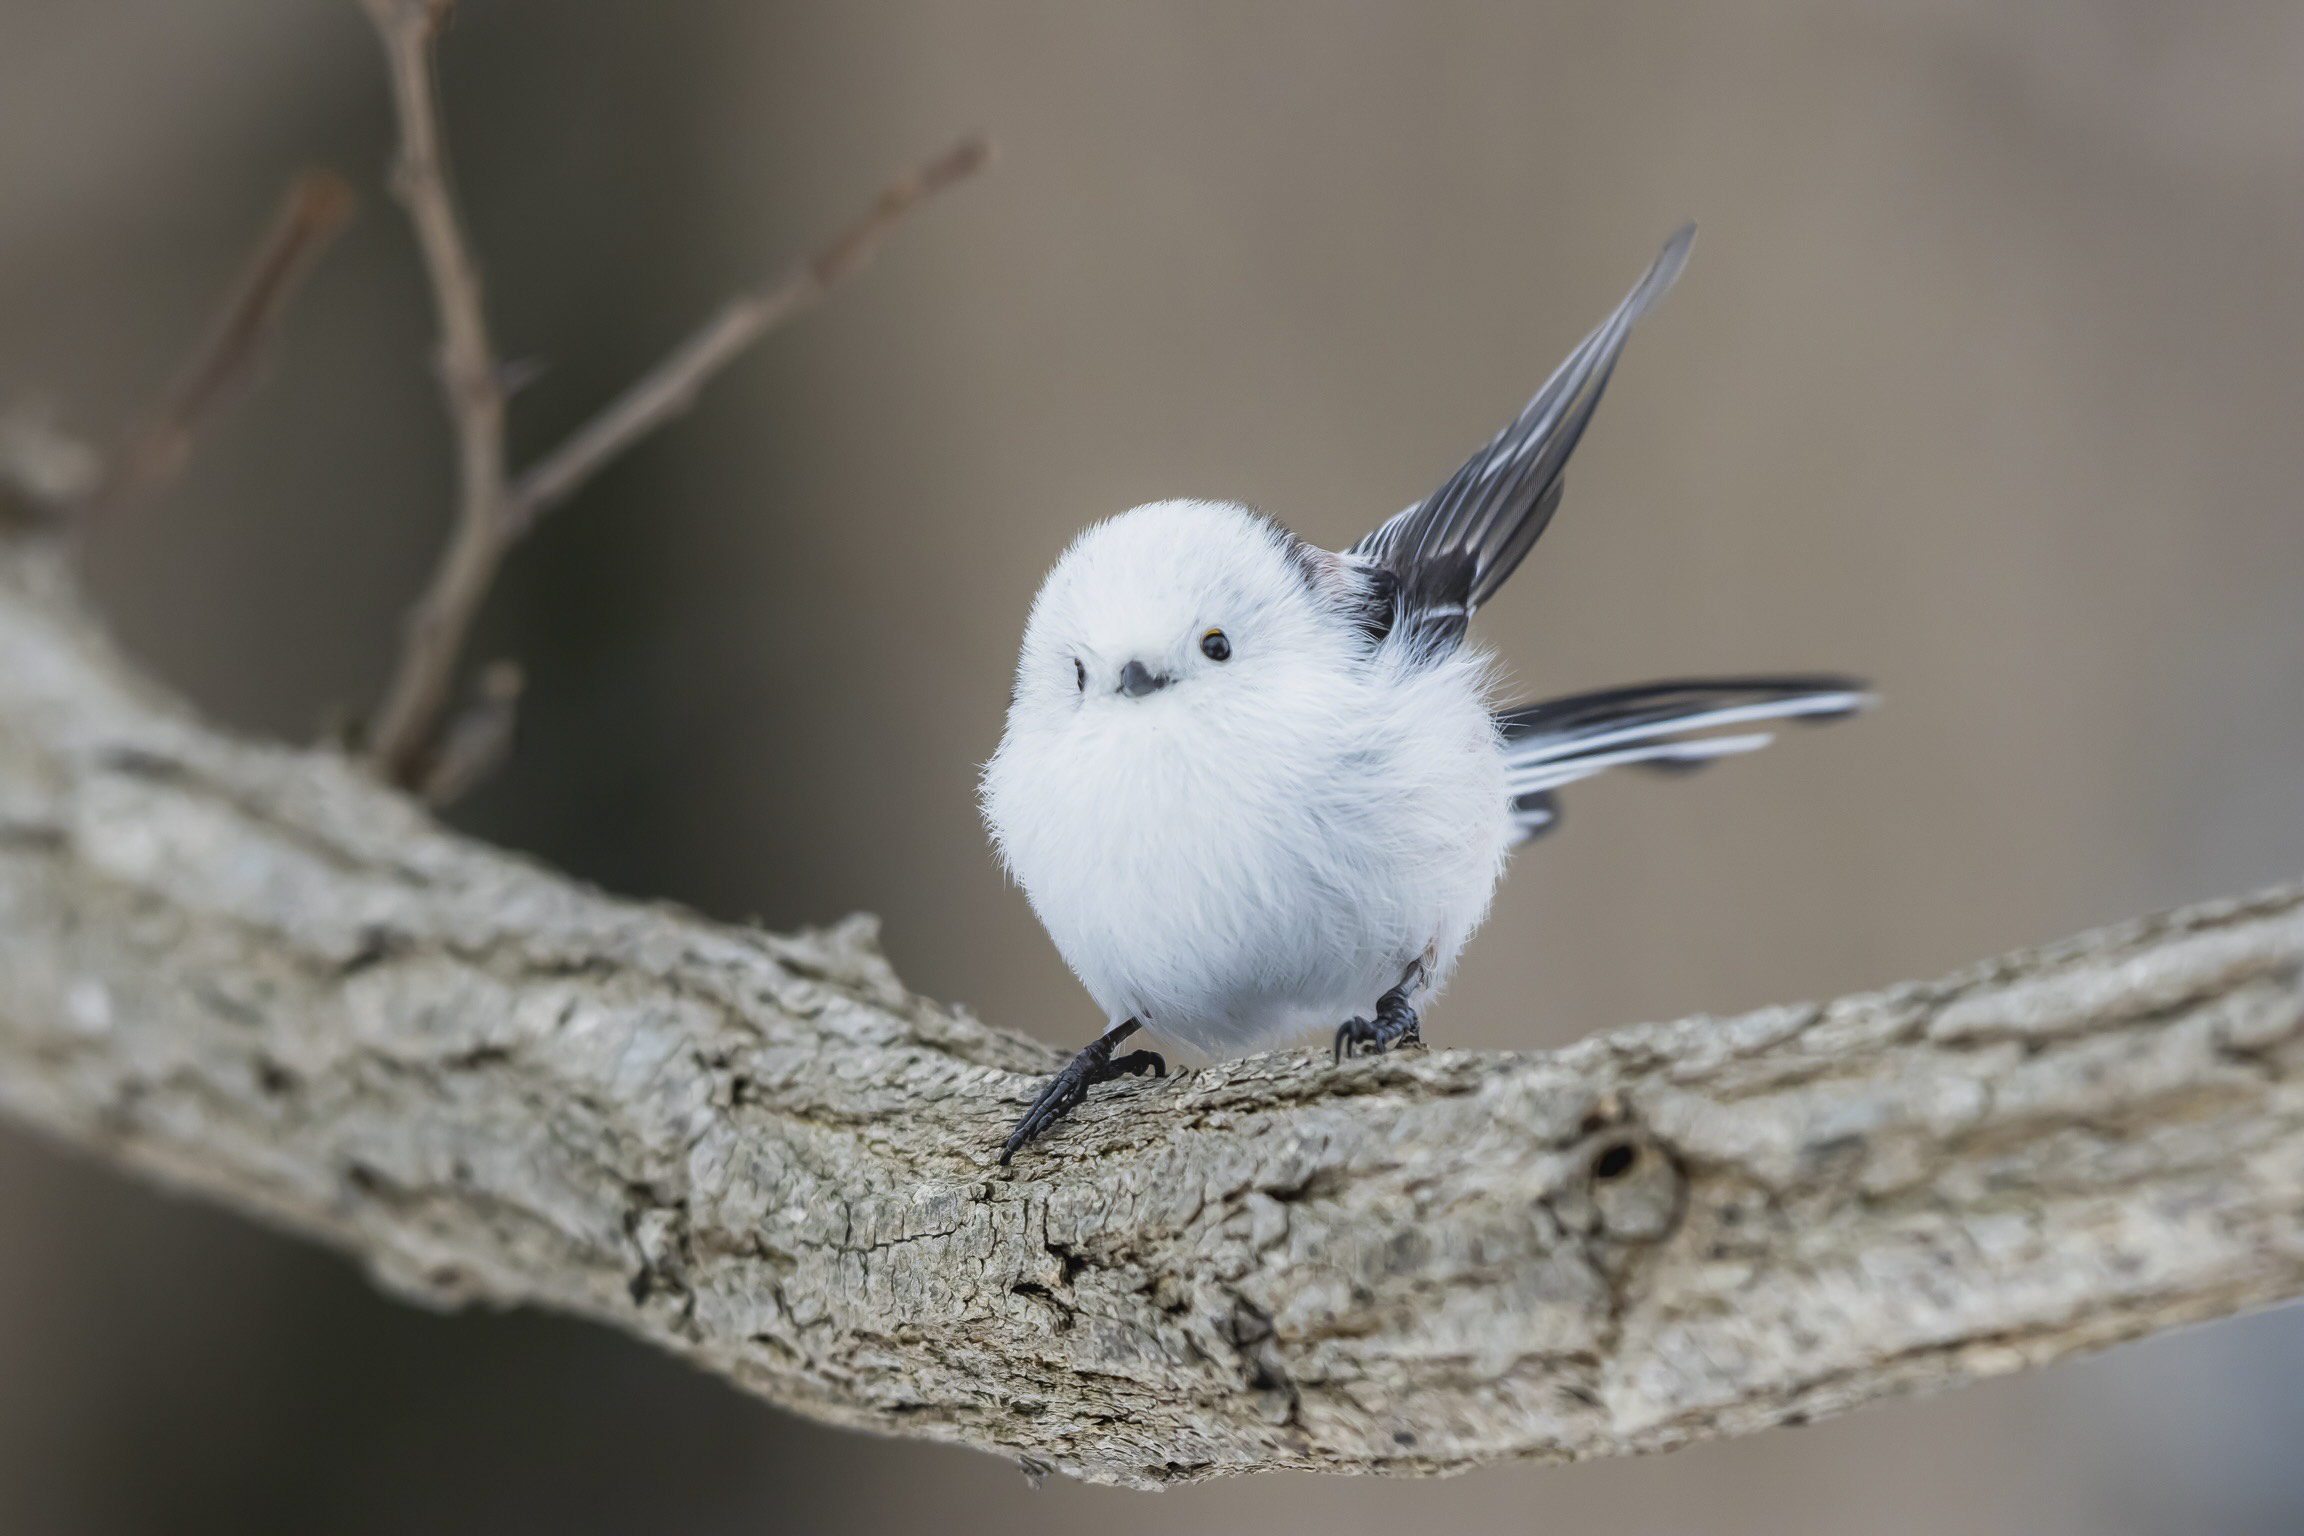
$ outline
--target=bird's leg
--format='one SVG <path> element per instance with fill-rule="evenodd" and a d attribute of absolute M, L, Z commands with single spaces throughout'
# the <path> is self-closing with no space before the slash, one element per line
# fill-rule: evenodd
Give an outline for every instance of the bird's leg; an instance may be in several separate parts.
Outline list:
<path fill-rule="evenodd" d="M 999 1162 L 1006 1166 L 1016 1151 L 1075 1108 L 1093 1085 L 1124 1075 L 1137 1075 L 1149 1071 L 1158 1076 L 1166 1077 L 1165 1060 L 1155 1052 L 1141 1050 L 1113 1059 L 1114 1048 L 1141 1027 L 1138 1020 L 1131 1018 L 1115 1025 L 1081 1051 L 1046 1086 L 1005 1143 Z"/>
<path fill-rule="evenodd" d="M 1409 1000 L 1423 985 L 1429 973 L 1429 961 L 1424 957 L 1412 963 L 1399 983 L 1379 997 L 1373 1018 L 1354 1017 L 1338 1028 L 1335 1040 L 1335 1059 L 1339 1062 L 1347 1056 L 1384 1053 L 1403 1041 L 1421 1042 L 1419 1017 Z"/>

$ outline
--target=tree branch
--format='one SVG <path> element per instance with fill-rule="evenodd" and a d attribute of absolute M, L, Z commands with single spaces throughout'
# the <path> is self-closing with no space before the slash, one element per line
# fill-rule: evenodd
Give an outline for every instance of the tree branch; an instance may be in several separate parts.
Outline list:
<path fill-rule="evenodd" d="M 1099 1480 L 1149 1485 L 1273 1467 L 1434 1472 L 1510 1457 L 1571 1458 L 1666 1447 L 1996 1374 L 2304 1291 L 2304 885 L 2210 905 L 1871 996 L 1614 1032 L 1556 1053 L 1435 1052 L 1330 1065 L 1320 1053 L 1281 1053 L 1108 1089 L 1006 1171 L 996 1149 L 1057 1054 L 906 993 L 874 950 L 869 919 L 787 938 L 612 899 L 444 831 L 342 757 L 239 743 L 207 729 L 117 661 L 36 551 L 0 554 L 0 1111 L 73 1145 L 355 1253 L 387 1284 L 422 1301 L 544 1304 L 626 1328 L 785 1406 L 835 1422 L 971 1444 Z"/>

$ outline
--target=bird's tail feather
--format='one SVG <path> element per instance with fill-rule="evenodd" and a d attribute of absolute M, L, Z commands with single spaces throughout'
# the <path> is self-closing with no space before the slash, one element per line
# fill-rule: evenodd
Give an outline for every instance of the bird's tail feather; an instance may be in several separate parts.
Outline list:
<path fill-rule="evenodd" d="M 1621 765 L 1668 771 L 1691 771 L 1726 756 L 1757 750 L 1772 740 L 1770 732 L 1720 733 L 1734 727 L 1786 720 L 1818 722 L 1849 717 L 1875 701 L 1863 682 L 1834 674 L 1666 681 L 1592 692 L 1520 706 L 1498 715 L 1516 821 L 1523 841 L 1549 831 L 1558 821 L 1556 789 Z"/>

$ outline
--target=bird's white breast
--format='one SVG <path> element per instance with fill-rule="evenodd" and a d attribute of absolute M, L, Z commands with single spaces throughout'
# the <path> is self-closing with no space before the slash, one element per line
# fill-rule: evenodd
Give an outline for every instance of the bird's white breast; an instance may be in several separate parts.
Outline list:
<path fill-rule="evenodd" d="M 1376 661 L 1342 642 L 1261 658 L 1251 687 L 1180 685 L 1145 699 L 1064 713 L 1017 708 L 984 781 L 984 807 L 1008 866 L 1070 965 L 1113 1021 L 1130 1017 L 1215 1055 L 1235 1054 L 1366 1013 L 1416 958 L 1431 956 L 1436 988 L 1486 910 L 1510 840 L 1503 761 L 1485 696 L 1483 660 L 1469 656 L 1418 669 Z"/>

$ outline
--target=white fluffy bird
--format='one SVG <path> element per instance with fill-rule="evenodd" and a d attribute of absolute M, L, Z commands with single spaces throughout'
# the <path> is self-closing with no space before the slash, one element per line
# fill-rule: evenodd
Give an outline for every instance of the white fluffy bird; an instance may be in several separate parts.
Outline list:
<path fill-rule="evenodd" d="M 1313 547 L 1248 507 L 1195 500 L 1149 503 L 1091 527 L 1055 564 L 1031 608 L 1003 742 L 983 772 L 981 806 L 1005 866 L 1110 1024 L 1043 1092 L 1007 1141 L 1002 1161 L 1080 1102 L 1093 1083 L 1166 1066 L 1147 1050 L 1114 1059 L 1114 1047 L 1142 1026 L 1223 1057 L 1333 1026 L 1338 1056 L 1418 1037 L 1415 999 L 1437 991 L 1487 910 L 1511 847 L 1551 826 L 1557 787 L 1622 764 L 1685 768 L 1766 744 L 1767 734 L 1721 731 L 1776 719 L 1843 717 L 1869 702 L 1862 683 L 1833 675 L 1675 681 L 1496 709 L 1490 657 L 1463 644 L 1468 620 L 1518 566 L 1560 502 L 1562 469 L 1598 403 L 1633 324 L 1675 281 L 1694 235 L 1683 228 L 1615 312 L 1576 349 L 1514 421 L 1435 493 L 1339 554 Z"/>

